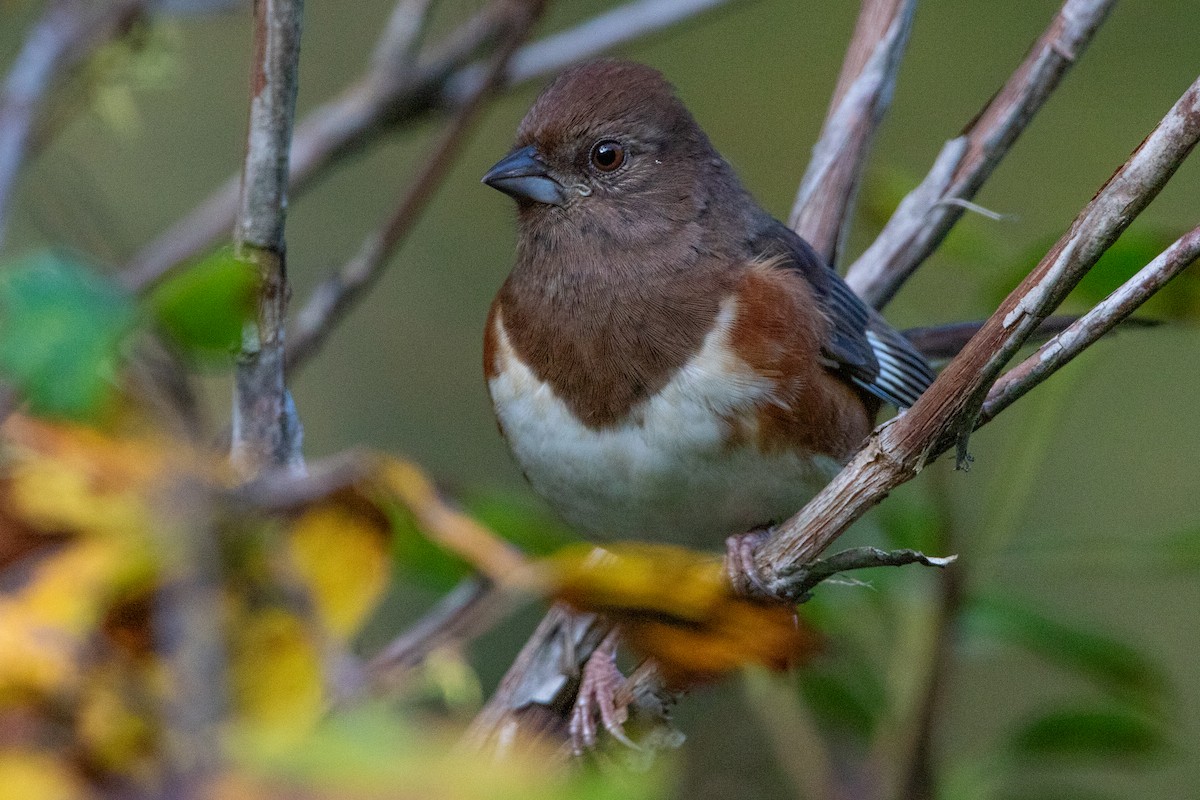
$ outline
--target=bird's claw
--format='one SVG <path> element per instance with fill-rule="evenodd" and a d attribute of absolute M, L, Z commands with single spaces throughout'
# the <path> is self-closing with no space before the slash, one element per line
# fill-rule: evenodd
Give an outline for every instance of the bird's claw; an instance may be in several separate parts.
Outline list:
<path fill-rule="evenodd" d="M 771 528 L 758 528 L 745 533 L 732 535 L 726 539 L 726 551 L 725 565 L 727 576 L 737 594 L 748 597 L 772 597 L 773 593 L 760 572 L 755 561 L 756 550 L 771 534 Z"/>
<path fill-rule="evenodd" d="M 609 634 L 584 665 L 577 697 L 570 716 L 568 728 L 573 752 L 577 757 L 594 749 L 598 742 L 597 717 L 604 729 L 616 740 L 627 747 L 637 750 L 642 749 L 625 734 L 623 725 L 628 719 L 628 705 L 617 701 L 617 695 L 625 687 L 626 679 L 615 664 L 616 650 L 616 632 Z"/>

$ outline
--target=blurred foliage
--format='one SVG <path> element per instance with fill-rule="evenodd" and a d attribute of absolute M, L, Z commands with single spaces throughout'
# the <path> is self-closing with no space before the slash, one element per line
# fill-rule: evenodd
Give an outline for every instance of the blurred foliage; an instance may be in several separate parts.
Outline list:
<path fill-rule="evenodd" d="M 1066 759 L 1076 764 L 1082 759 L 1095 759 L 1102 762 L 1113 760 L 1126 761 L 1160 755 L 1164 752 L 1167 743 L 1159 724 L 1125 709 L 1103 709 L 1090 707 L 1060 709 L 1042 715 L 1021 728 L 1014 737 L 1012 744 L 1019 754 L 1040 758 Z"/>
<path fill-rule="evenodd" d="M 124 36 L 106 43 L 85 63 L 62 93 L 58 105 L 65 113 L 80 106 L 88 108 L 108 127 L 118 133 L 127 136 L 140 133 L 143 127 L 136 96 L 140 89 L 173 87 L 181 75 L 178 58 L 182 34 L 177 24 L 165 19 L 153 21 L 137 20 Z"/>
<path fill-rule="evenodd" d="M 1150 710 L 1162 710 L 1168 698 L 1166 682 L 1159 666 L 1130 646 L 1114 638 L 1076 628 L 1000 597 L 976 596 L 964 613 L 963 624 L 968 634 L 990 638 L 1021 647 L 1075 674 L 1088 678 L 1119 699 L 1124 699 Z"/>
<path fill-rule="evenodd" d="M 148 296 L 147 302 L 160 329 L 171 342 L 191 356 L 227 366 L 230 357 L 240 345 L 245 324 L 252 319 L 256 309 L 256 295 L 259 279 L 253 266 L 235 257 L 230 247 L 220 249 L 187 268 L 172 274 Z"/>
<path fill-rule="evenodd" d="M 0 427 L 0 730 L 24 734 L 0 740 L 0 777 L 28 797 L 81 797 L 85 786 L 166 792 L 176 769 L 197 756 L 189 709 L 178 708 L 199 687 L 186 685 L 201 670 L 228 692 L 227 703 L 211 697 L 219 716 L 209 722 L 220 735 L 211 773 L 198 776 L 208 797 L 287 797 L 303 786 L 306 797 L 371 797 L 401 789 L 402 796 L 460 798 L 547 797 L 602 798 L 659 796 L 664 785 L 661 773 L 632 779 L 547 767 L 547 754 L 535 742 L 496 763 L 449 746 L 456 733 L 448 724 L 423 719 L 423 712 L 361 701 L 331 705 L 331 686 L 344 697 L 364 697 L 365 688 L 337 677 L 365 620 L 375 610 L 391 578 L 389 519 L 373 500 L 386 485 L 394 488 L 392 503 L 424 498 L 433 508 L 409 508 L 415 519 L 435 522 L 434 538 L 472 556 L 505 552 L 506 544 L 471 540 L 485 530 L 440 503 L 413 466 L 384 461 L 358 485 L 300 499 L 283 510 L 257 510 L 252 496 L 232 495 L 236 479 L 221 461 L 182 443 L 153 436 L 108 435 L 93 428 L 13 414 Z M 201 555 L 205 540 L 218 543 L 217 559 L 209 564 Z M 210 604 L 189 611 L 177 606 L 184 596 Z M 483 570 L 512 568 L 502 557 Z M 180 636 L 203 650 L 180 646 Z"/>
<path fill-rule="evenodd" d="M 636 543 L 617 543 L 601 547 L 583 544 L 564 548 L 541 563 L 550 568 L 548 593 L 580 609 L 599 612 L 620 626 L 623 641 L 636 650 L 655 659 L 669 687 L 678 688 L 718 678 L 746 664 L 756 663 L 781 671 L 797 664 L 817 650 L 816 632 L 798 620 L 794 609 L 782 603 L 758 601 L 735 595 L 726 575 L 723 559 L 673 546 Z"/>
<path fill-rule="evenodd" d="M 1170 569 L 1192 573 L 1200 571 L 1200 526 L 1175 533 L 1165 539 L 1163 546 L 1165 553 L 1166 564 Z"/>
<path fill-rule="evenodd" d="M 1046 705 L 1015 721 L 971 757 L 936 766 L 935 795 L 942 800 L 1096 796 L 1070 783 L 1070 778 L 1097 766 L 1134 772 L 1170 756 L 1174 751 L 1173 692 L 1160 665 L 1128 642 L 1071 623 L 1018 601 L 1009 586 L 984 591 L 961 574 L 951 595 L 944 594 L 947 572 L 927 571 L 922 579 L 895 579 L 896 571 L 871 570 L 869 576 L 837 587 L 823 586 L 806 608 L 808 617 L 830 645 L 798 673 L 797 700 L 806 708 L 835 759 L 853 769 L 870 769 L 870 754 L 889 753 L 901 770 L 912 767 L 906 743 L 925 709 L 925 684 L 896 679 L 906 673 L 926 677 L 939 648 L 950 642 L 949 660 L 936 667 L 944 682 L 957 662 L 995 656 L 998 648 L 1018 649 L 1059 670 L 1069 686 Z M 884 505 L 879 518 L 889 542 L 941 554 L 962 536 L 939 491 L 908 492 Z M 1057 783 L 1032 791 L 1026 786 L 1031 769 L 1053 767 Z M 1023 697 L 989 699 L 996 709 L 1025 705 Z M 1040 684 L 1037 664 L 1024 661 L 1030 687 Z M 1180 555 L 1188 552 L 1195 535 L 1173 537 Z M 959 563 L 950 569 L 965 570 L 969 563 Z"/>
<path fill-rule="evenodd" d="M 511 541 L 453 505 L 421 470 L 407 462 L 365 453 L 307 491 L 274 500 L 269 488 L 242 485 L 221 456 L 164 432 L 124 374 L 135 358 L 127 339 L 162 333 L 181 351 L 208 357 L 228 351 L 246 318 L 256 281 L 245 265 L 222 252 L 154 291 L 141 314 L 134 300 L 81 262 L 47 252 L 20 262 L 3 274 L 0 372 L 25 408 L 0 424 L 0 731 L 25 731 L 20 737 L 0 737 L 0 777 L 38 796 L 78 796 L 86 786 L 168 793 L 191 761 L 209 764 L 195 777 L 213 797 L 283 797 L 301 785 L 310 797 L 367 797 L 399 788 L 412 797 L 655 797 L 665 784 L 660 774 L 633 780 L 547 767 L 544 746 L 531 741 L 494 765 L 448 745 L 457 731 L 414 704 L 386 706 L 367 700 L 369 679 L 353 653 L 358 635 L 397 579 L 445 587 L 475 572 L 506 590 L 558 599 L 620 621 L 632 648 L 658 658 L 669 681 L 677 687 L 715 678 L 751 662 L 784 669 L 816 645 L 788 605 L 750 601 L 732 594 L 719 559 L 678 548 L 617 544 L 604 549 L 578 544 L 540 512 L 482 494 L 471 503 Z M 463 697 L 462 686 L 478 685 L 461 657 L 440 653 L 409 677 Z M 195 729 L 209 705 L 208 731 Z"/>
<path fill-rule="evenodd" d="M 116 371 L 120 345 L 133 327 L 135 312 L 133 303 L 121 291 L 102 280 L 77 259 L 69 255 L 46 252 L 30 256 L 0 271 L 0 376 L 20 392 L 34 412 L 73 419 L 95 418 L 110 409 L 116 387 Z"/>

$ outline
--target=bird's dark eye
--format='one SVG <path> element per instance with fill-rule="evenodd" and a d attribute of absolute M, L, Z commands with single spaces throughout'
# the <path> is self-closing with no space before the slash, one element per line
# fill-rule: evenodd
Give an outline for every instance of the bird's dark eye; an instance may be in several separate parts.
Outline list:
<path fill-rule="evenodd" d="M 601 172 L 613 172 L 623 164 L 625 159 L 625 149 L 619 142 L 612 140 L 602 140 L 593 146 L 590 157 L 592 165 Z"/>

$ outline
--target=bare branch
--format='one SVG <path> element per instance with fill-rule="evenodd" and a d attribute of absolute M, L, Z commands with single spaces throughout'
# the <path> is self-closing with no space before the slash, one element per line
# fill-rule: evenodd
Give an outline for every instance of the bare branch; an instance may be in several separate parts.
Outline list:
<path fill-rule="evenodd" d="M 500 594 L 492 583 L 477 577 L 472 577 L 464 580 L 446 595 L 411 627 L 383 648 L 366 666 L 368 681 L 374 685 L 385 684 L 392 675 L 409 669 L 422 662 L 432 651 L 451 642 L 460 642 L 478 635 L 487 629 L 510 609 L 508 603 L 496 601 Z"/>
<path fill-rule="evenodd" d="M 835 265 L 850 226 L 854 204 L 873 138 L 890 105 L 902 56 L 906 46 L 917 0 L 863 0 L 856 26 L 821 134 L 798 191 L 790 217 L 790 226 L 809 242 L 828 264 Z"/>
<path fill-rule="evenodd" d="M 478 84 L 472 97 L 467 100 L 424 161 L 424 167 L 384 225 L 364 241 L 354 258 L 318 286 L 298 316 L 287 355 L 287 368 L 294 368 L 316 352 L 333 329 L 358 299 L 365 295 L 383 273 L 391 256 L 407 236 L 448 172 L 484 106 L 499 86 L 509 60 L 543 12 L 546 3 L 540 0 L 513 7 L 513 13 L 520 18 L 513 21 L 508 40 L 494 55 L 485 80 Z"/>
<path fill-rule="evenodd" d="M 260 282 L 256 329 L 246 332 L 235 375 L 231 457 L 234 464 L 249 475 L 267 466 L 288 466 L 295 470 L 302 469 L 299 441 L 299 422 L 284 380 L 284 326 L 288 292 L 284 232 L 287 201 L 290 147 L 298 83 L 298 65 L 304 0 L 255 0 L 255 57 L 252 64 L 252 82 L 248 140 L 235 236 L 237 257 L 258 265 Z"/>
<path fill-rule="evenodd" d="M 465 103 L 487 69 L 471 62 L 504 34 L 504 25 L 510 20 L 509 5 L 515 0 L 496 0 L 440 44 L 431 55 L 415 68 L 397 75 L 378 65 L 393 62 L 376 57 L 374 66 L 335 99 L 310 113 L 297 125 L 291 160 L 291 189 L 297 195 L 340 160 L 379 140 L 383 134 L 416 121 L 433 109 L 453 109 Z M 665 26 L 724 4 L 731 0 L 636 0 L 569 31 L 526 46 L 513 58 L 512 82 L 531 80 L 596 54 L 595 42 L 604 42 L 607 48 L 657 31 Z M 233 177 L 186 216 L 145 247 L 131 261 L 121 279 L 126 286 L 135 291 L 144 290 L 182 262 L 204 251 L 225 235 L 234 222 L 238 197 L 238 181 Z M 587 34 L 586 46 L 572 52 L 566 48 L 576 45 Z M 626 14 L 640 25 L 629 24 Z"/>
<path fill-rule="evenodd" d="M 384 31 L 374 51 L 372 69 L 399 75 L 413 67 L 429 21 L 433 0 L 400 0 L 393 10 Z"/>
<path fill-rule="evenodd" d="M 925 566 L 943 568 L 955 562 L 958 556 L 932 557 L 911 549 L 888 551 L 873 547 L 860 547 L 842 551 L 826 558 L 813 561 L 805 565 L 799 570 L 788 575 L 793 584 L 786 590 L 789 597 L 802 598 L 820 583 L 841 573 L 861 569 L 883 567 L 896 567 L 917 564 Z"/>
<path fill-rule="evenodd" d="M 883 308 L 913 271 L 932 253 L 965 211 L 959 200 L 971 200 L 1092 39 L 1113 5 L 1115 0 L 1067 0 L 1009 80 L 959 137 L 947 142 L 924 181 L 903 200 L 875 242 L 847 270 L 847 281 L 855 292 L 877 308 Z"/>
<path fill-rule="evenodd" d="M 1200 226 L 1179 239 L 1099 304 L 1043 345 L 1033 354 L 1003 375 L 990 390 L 980 416 L 980 424 L 987 422 L 1082 352 L 1118 325 L 1165 285 L 1200 257 Z"/>
<path fill-rule="evenodd" d="M 871 507 L 881 501 L 890 490 L 914 477 L 927 462 L 958 443 L 960 462 L 965 460 L 965 437 L 974 428 L 986 393 L 1006 362 L 1168 180 L 1200 138 L 1200 83 L 1198 79 L 1078 216 L 1068 231 L 1004 302 L 912 408 L 876 430 L 864 448 L 807 506 L 777 529 L 776 534 L 757 551 L 756 564 L 769 584 L 787 595 L 788 575 L 814 558 Z"/>
<path fill-rule="evenodd" d="M 4 239 L 14 186 L 29 149 L 34 124 L 45 101 L 56 80 L 66 72 L 87 59 L 102 44 L 125 33 L 144 10 L 150 0 L 123 0 L 98 4 L 87 0 L 52 0 L 42 17 L 32 28 L 6 77 L 0 97 L 0 244 Z"/>
<path fill-rule="evenodd" d="M 398 123 L 414 120 L 434 106 L 440 87 L 452 72 L 465 64 L 498 33 L 504 17 L 499 12 L 508 0 L 497 0 L 463 24 L 438 47 L 426 66 L 399 74 L 388 72 L 385 66 L 403 60 L 377 50 L 372 67 L 334 99 L 309 113 L 296 125 L 290 160 L 289 190 L 293 195 L 304 191 L 316 177 L 339 160 L 345 158 Z M 136 254 L 120 278 L 129 289 L 140 292 L 161 279 L 169 270 L 206 249 L 225 236 L 235 220 L 239 195 L 239 178 L 233 176 L 196 208 Z"/>
<path fill-rule="evenodd" d="M 547 37 L 524 47 L 512 59 L 504 80 L 510 86 L 558 72 L 566 67 L 595 57 L 622 44 L 653 34 L 728 4 L 734 0 L 636 0 L 600 14 L 570 29 Z M 448 104 L 459 105 L 472 95 L 486 74 L 486 65 L 475 64 L 455 75 L 447 84 L 445 93 Z"/>

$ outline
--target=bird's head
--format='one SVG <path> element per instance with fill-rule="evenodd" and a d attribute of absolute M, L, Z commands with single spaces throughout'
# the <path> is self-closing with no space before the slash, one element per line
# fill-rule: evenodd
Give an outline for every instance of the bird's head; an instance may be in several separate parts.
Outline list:
<path fill-rule="evenodd" d="M 628 246 L 686 220 L 694 220 L 698 179 L 707 174 L 729 171 L 670 85 L 658 71 L 637 63 L 602 59 L 567 70 L 545 89 L 521 123 L 514 149 L 485 175 L 482 182 L 515 198 L 523 224 L 536 226 L 547 221 L 605 233 L 613 243 Z"/>

